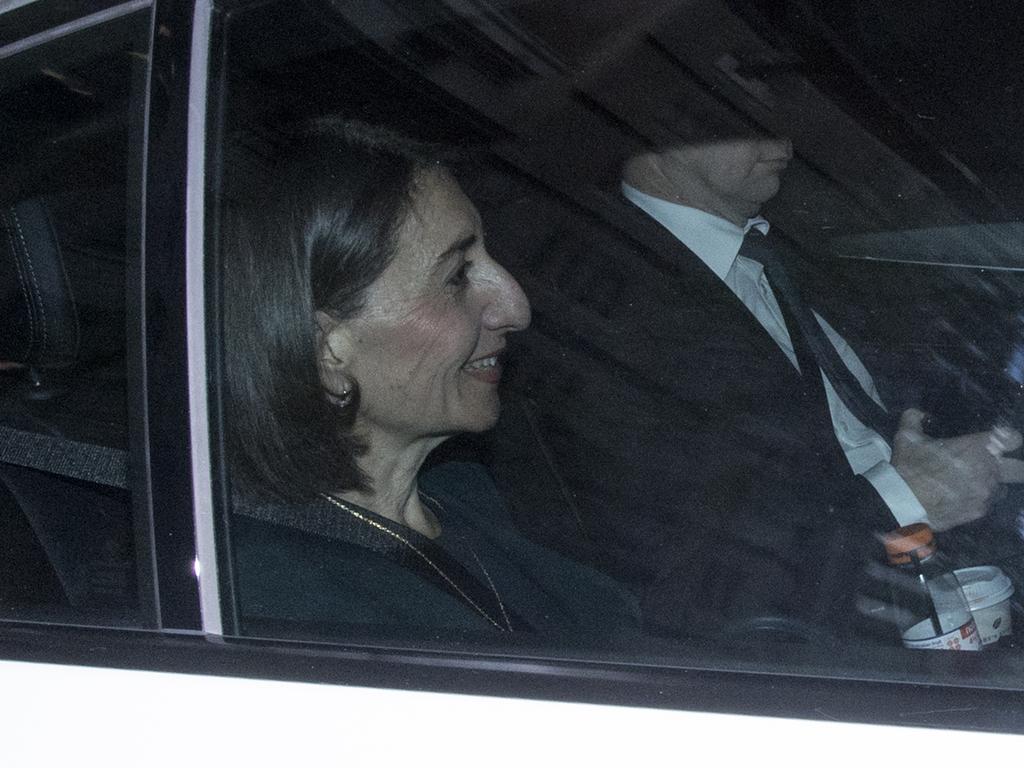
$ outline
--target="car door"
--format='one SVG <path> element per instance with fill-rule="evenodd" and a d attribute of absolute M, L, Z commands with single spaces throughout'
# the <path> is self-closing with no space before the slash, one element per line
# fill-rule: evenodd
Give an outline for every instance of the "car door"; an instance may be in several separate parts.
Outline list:
<path fill-rule="evenodd" d="M 610 173 L 608 147 L 641 140 L 636 99 L 670 86 L 715 114 L 774 128 L 800 128 L 789 193 L 773 202 L 771 220 L 818 254 L 847 327 L 872 340 L 865 358 L 894 404 L 970 380 L 970 390 L 995 403 L 1006 338 L 992 329 L 1020 297 L 1012 248 L 962 280 L 918 266 L 908 246 L 899 265 L 875 261 L 926 225 L 989 228 L 992 214 L 970 192 L 956 153 L 902 123 L 905 102 L 849 101 L 869 77 L 853 65 L 865 62 L 825 32 L 840 25 L 823 10 L 792 2 L 774 14 L 754 3 L 455 2 L 50 2 L 0 5 L 2 165 L 4 327 L 0 337 L 0 472 L 4 557 L 0 570 L 0 678 L 10 693 L 0 707 L 10 764 L 178 762 L 182 760 L 370 764 L 411 758 L 425 764 L 562 759 L 602 764 L 695 759 L 708 752 L 740 760 L 783 754 L 788 762 L 861 761 L 920 737 L 956 760 L 1019 743 L 1021 678 L 1014 635 L 980 654 L 929 654 L 880 643 L 828 646 L 763 639 L 737 644 L 703 636 L 497 635 L 362 622 L 246 624 L 231 535 L 235 483 L 225 455 L 223 233 L 226 182 L 240 155 L 259 165 L 268 128 L 288 120 L 342 113 L 462 149 L 493 250 L 542 311 L 572 332 L 545 338 L 543 325 L 530 351 L 570 359 L 617 328 L 600 310 L 615 306 L 622 265 L 600 255 L 580 267 L 544 259 L 555 236 L 586 246 L 618 222 L 603 217 L 588 193 Z M 1021 591 L 1015 498 L 1011 490 L 987 520 L 954 545 L 966 564 L 1000 564 Z M 490 436 L 458 443 L 449 458 L 477 462 L 525 492 L 543 478 L 509 472 Z M 636 41 L 653 71 L 624 94 L 603 64 L 622 52 L 626 40 Z M 576 526 L 571 507 L 520 507 L 515 523 L 539 537 Z M 571 393 L 570 381 L 549 380 L 524 357 L 519 382 Z M 923 347 L 906 316 L 943 338 Z M 910 290 L 929 298 L 924 318 L 904 299 Z M 666 286 L 654 282 L 648 297 L 653 311 Z M 883 298 L 864 312 L 865 285 Z"/>

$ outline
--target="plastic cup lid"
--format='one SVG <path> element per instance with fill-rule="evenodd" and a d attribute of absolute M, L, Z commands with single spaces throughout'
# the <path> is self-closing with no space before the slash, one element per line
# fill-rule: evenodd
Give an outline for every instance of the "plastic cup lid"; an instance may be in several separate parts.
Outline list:
<path fill-rule="evenodd" d="M 954 571 L 971 609 L 976 610 L 986 608 L 1008 599 L 1014 592 L 1013 586 L 1007 575 L 1000 568 L 993 566 L 977 566 Z"/>

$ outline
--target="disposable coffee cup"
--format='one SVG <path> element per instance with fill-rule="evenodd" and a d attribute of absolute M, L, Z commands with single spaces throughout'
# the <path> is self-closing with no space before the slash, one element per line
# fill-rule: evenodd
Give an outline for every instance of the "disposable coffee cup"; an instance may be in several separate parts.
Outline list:
<path fill-rule="evenodd" d="M 1011 635 L 1012 627 L 1010 599 L 1014 592 L 1013 584 L 1002 570 L 994 566 L 977 566 L 953 571 L 960 583 L 984 645 L 989 645 L 996 642 L 1002 637 Z"/>
<path fill-rule="evenodd" d="M 956 650 L 973 651 L 982 649 L 983 645 L 973 617 L 968 623 L 949 632 L 938 636 L 934 635 L 934 627 L 931 619 L 926 619 L 912 626 L 902 634 L 902 644 L 907 648 L 920 650 L 925 649 Z"/>

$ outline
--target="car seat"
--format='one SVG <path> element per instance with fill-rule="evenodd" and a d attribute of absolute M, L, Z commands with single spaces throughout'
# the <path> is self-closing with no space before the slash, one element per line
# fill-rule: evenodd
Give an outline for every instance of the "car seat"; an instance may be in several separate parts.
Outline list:
<path fill-rule="evenodd" d="M 0 445 L 0 535 L 4 535 L 0 569 L 0 614 L 21 617 L 60 608 L 86 613 L 132 606 L 136 598 L 129 495 L 125 486 L 124 398 L 110 385 L 124 386 L 123 256 L 119 259 L 121 280 L 114 283 L 119 296 L 108 296 L 109 252 L 97 258 L 86 245 L 74 243 L 70 265 L 46 200 L 36 197 L 0 209 Z"/>

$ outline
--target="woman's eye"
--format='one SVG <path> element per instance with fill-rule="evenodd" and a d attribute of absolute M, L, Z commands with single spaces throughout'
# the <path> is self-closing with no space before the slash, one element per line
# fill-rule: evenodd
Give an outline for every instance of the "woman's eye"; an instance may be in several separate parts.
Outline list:
<path fill-rule="evenodd" d="M 473 262 L 465 259 L 459 266 L 457 270 L 448 278 L 448 284 L 455 287 L 462 287 L 468 283 L 468 274 Z"/>

